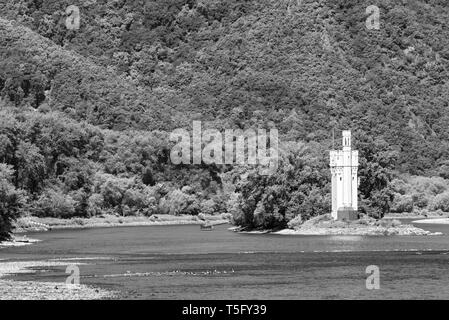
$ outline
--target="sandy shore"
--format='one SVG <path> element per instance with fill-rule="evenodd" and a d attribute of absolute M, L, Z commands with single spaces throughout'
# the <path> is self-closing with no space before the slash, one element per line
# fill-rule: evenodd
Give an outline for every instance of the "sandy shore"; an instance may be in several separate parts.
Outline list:
<path fill-rule="evenodd" d="M 449 218 L 432 218 L 430 219 L 426 219 L 413 221 L 413 223 L 422 224 L 449 224 Z"/>
<path fill-rule="evenodd" d="M 0 300 L 82 300 L 103 299 L 115 297 L 113 292 L 81 284 L 77 285 L 67 285 L 66 283 L 54 282 L 18 281 L 2 279 L 6 276 L 23 273 L 32 273 L 37 272 L 31 268 L 40 268 L 60 266 L 65 267 L 69 265 L 79 265 L 83 264 L 71 261 L 32 261 L 10 262 L 0 262 Z"/>

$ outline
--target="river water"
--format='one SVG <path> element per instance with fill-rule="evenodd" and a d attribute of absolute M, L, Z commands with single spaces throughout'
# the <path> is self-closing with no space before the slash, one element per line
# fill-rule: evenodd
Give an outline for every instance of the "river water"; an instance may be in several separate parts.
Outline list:
<path fill-rule="evenodd" d="M 419 225 L 424 229 L 443 232 L 443 236 L 301 236 L 238 234 L 227 230 L 228 225 L 216 226 L 213 231 L 200 231 L 199 225 L 102 228 L 78 230 L 57 230 L 44 233 L 29 233 L 28 237 L 40 239 L 38 243 L 29 246 L 0 249 L 1 261 L 59 260 L 81 262 L 80 267 L 81 283 L 95 286 L 119 292 L 118 298 L 131 299 L 377 299 L 432 299 L 436 298 L 449 299 L 449 225 Z M 65 267 L 38 268 L 34 274 L 19 274 L 7 278 L 16 280 L 50 281 L 64 283 L 66 278 Z M 378 266 L 380 271 L 380 290 L 370 290 L 366 289 L 366 268 L 371 265 Z"/>

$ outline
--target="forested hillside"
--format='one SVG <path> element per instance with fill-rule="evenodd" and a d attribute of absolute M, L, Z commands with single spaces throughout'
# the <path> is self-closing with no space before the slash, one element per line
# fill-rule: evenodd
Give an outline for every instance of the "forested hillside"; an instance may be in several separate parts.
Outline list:
<path fill-rule="evenodd" d="M 0 130 L 3 184 L 14 186 L 22 214 L 65 216 L 98 214 L 108 210 L 125 214 L 232 212 L 237 222 L 245 225 L 268 227 L 285 224 L 296 215 L 308 217 L 327 212 L 329 203 L 327 152 L 332 145 L 331 130 L 351 129 L 361 156 L 361 202 L 375 215 L 389 211 L 393 196 L 401 194 L 414 207 L 413 197 L 390 187 L 393 177 L 423 176 L 449 178 L 449 6 L 445 0 L 376 1 L 334 0 L 160 0 L 156 1 L 56 0 L 1 0 L 0 5 L 0 85 L 2 117 Z M 193 120 L 202 120 L 205 126 L 216 128 L 277 128 L 286 148 L 279 171 L 271 177 L 261 177 L 246 168 L 207 166 L 177 166 L 170 164 L 168 134 L 177 127 L 190 128 Z M 80 29 L 73 30 L 66 28 L 66 10 L 70 4 L 80 8 Z M 368 30 L 366 8 L 374 4 L 380 8 L 380 30 Z M 444 188 L 431 197 L 440 196 L 444 200 Z M 241 182 L 242 171 L 249 176 Z"/>

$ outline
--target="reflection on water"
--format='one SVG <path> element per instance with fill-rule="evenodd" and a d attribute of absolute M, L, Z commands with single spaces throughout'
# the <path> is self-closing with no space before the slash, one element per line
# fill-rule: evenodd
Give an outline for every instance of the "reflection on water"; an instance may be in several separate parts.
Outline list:
<path fill-rule="evenodd" d="M 236 234 L 227 230 L 228 226 L 218 226 L 211 232 L 199 232 L 199 226 L 132 227 L 55 231 L 28 235 L 43 240 L 31 246 L 16 248 L 5 248 L 0 251 L 1 259 L 16 260 L 42 260 L 55 259 L 70 262 L 81 260 L 87 264 L 80 267 L 82 283 L 96 285 L 121 292 L 121 298 L 178 299 L 217 299 L 234 298 L 277 299 L 392 298 L 449 298 L 449 279 L 447 273 L 449 258 L 449 226 L 419 225 L 429 230 L 443 232 L 444 236 L 390 236 L 301 236 Z M 65 281 L 65 267 L 54 267 L 35 274 L 15 275 L 12 280 Z M 368 265 L 376 265 L 380 267 L 381 290 L 367 290 L 365 286 L 366 275 L 365 270 Z"/>

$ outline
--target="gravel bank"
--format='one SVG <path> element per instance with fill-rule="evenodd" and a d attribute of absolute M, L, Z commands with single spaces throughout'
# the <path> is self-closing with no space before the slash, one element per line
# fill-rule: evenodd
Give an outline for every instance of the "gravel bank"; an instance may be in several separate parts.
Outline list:
<path fill-rule="evenodd" d="M 112 298 L 115 293 L 101 289 L 81 284 L 79 285 L 66 285 L 65 283 L 55 282 L 17 281 L 1 279 L 8 275 L 24 273 L 35 273 L 31 268 L 41 268 L 59 266 L 66 266 L 70 264 L 76 264 L 80 265 L 81 263 L 58 261 L 23 261 L 19 262 L 0 262 L 0 300 L 87 300 Z"/>

